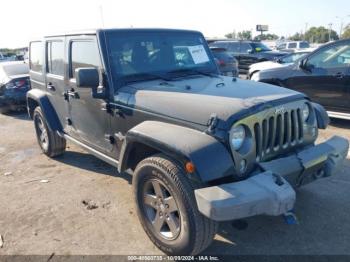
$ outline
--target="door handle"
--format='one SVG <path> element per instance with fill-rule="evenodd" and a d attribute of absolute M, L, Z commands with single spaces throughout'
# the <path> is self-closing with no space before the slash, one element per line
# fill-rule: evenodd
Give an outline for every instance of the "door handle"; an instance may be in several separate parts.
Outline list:
<path fill-rule="evenodd" d="M 79 97 L 79 96 L 77 92 L 73 90 L 69 90 L 68 92 L 67 90 L 67 95 L 72 98 L 78 99 Z"/>
<path fill-rule="evenodd" d="M 339 79 L 345 78 L 343 77 L 345 76 L 344 73 L 340 72 L 337 73 L 333 76 Z"/>
<path fill-rule="evenodd" d="M 53 91 L 55 91 L 55 87 L 53 86 L 51 82 L 50 81 L 47 85 L 47 89 Z"/>

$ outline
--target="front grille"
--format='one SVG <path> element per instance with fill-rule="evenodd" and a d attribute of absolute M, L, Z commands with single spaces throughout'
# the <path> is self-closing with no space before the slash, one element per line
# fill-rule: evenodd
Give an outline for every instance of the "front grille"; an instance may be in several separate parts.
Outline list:
<path fill-rule="evenodd" d="M 266 117 L 266 118 L 261 121 L 254 124 L 254 133 L 256 149 L 256 155 L 257 161 L 262 161 L 267 158 L 271 155 L 282 150 L 285 150 L 289 148 L 294 147 L 303 142 L 303 128 L 302 113 L 301 108 L 296 108 L 298 109 L 293 109 Z"/>

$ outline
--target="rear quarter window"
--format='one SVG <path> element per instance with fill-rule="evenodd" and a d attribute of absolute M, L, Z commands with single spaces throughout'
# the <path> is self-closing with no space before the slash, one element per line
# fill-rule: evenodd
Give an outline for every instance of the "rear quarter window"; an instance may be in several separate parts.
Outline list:
<path fill-rule="evenodd" d="M 38 41 L 36 42 L 31 42 L 30 44 L 29 51 L 30 49 L 29 58 L 29 62 L 30 70 L 37 72 L 42 72 L 44 58 L 43 57 L 42 41 Z"/>

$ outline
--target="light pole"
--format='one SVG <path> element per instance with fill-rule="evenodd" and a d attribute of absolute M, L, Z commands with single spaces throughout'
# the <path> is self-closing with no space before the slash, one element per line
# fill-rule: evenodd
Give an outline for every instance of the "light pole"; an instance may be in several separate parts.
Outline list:
<path fill-rule="evenodd" d="M 341 16 L 336 16 L 337 19 L 340 19 L 340 27 L 339 34 L 339 38 L 341 38 L 343 29 L 344 21 L 347 17 L 350 17 L 350 15 L 345 15 L 347 16 L 339 17 Z"/>
<path fill-rule="evenodd" d="M 334 24 L 330 23 L 329 24 L 329 41 L 333 40 L 331 38 L 332 25 Z"/>
<path fill-rule="evenodd" d="M 306 32 L 308 27 L 308 23 L 306 21 L 305 25 L 305 29 L 303 39 L 305 42 L 306 38 Z"/>

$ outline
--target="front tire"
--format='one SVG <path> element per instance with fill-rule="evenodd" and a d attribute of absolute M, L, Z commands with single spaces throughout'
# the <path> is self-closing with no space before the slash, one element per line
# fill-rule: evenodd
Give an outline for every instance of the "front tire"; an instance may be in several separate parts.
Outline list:
<path fill-rule="evenodd" d="M 55 132 L 54 132 L 48 128 L 47 122 L 44 116 L 40 107 L 36 107 L 34 111 L 33 116 L 34 124 L 36 132 L 37 140 L 44 154 L 45 154 L 50 157 L 55 157 L 61 155 L 65 152 L 66 144 L 66 140 Z"/>
<path fill-rule="evenodd" d="M 213 239 L 217 231 L 218 223 L 207 218 L 199 212 L 196 204 L 193 185 L 180 166 L 163 155 L 157 155 L 145 159 L 138 164 L 133 175 L 133 184 L 137 213 L 141 223 L 145 231 L 153 243 L 160 249 L 167 254 L 172 255 L 195 255 L 199 253 L 209 246 Z"/>

